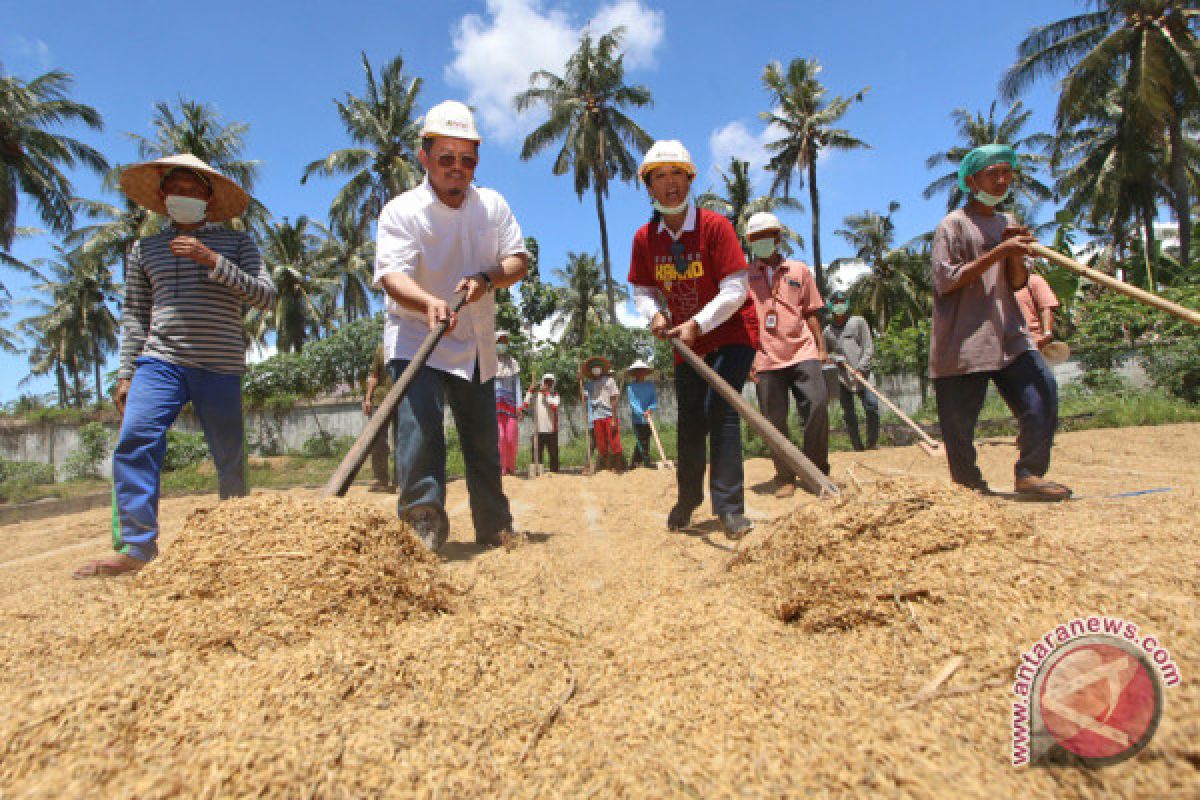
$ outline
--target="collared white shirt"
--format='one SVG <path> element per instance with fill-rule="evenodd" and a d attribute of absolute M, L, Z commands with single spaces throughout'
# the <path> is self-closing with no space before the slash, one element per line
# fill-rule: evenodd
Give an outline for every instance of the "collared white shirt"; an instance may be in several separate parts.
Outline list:
<path fill-rule="evenodd" d="M 383 209 L 378 224 L 374 287 L 381 287 L 384 274 L 403 272 L 432 295 L 453 303 L 453 291 L 459 280 L 497 266 L 506 257 L 526 252 L 520 227 L 503 197 L 492 189 L 469 187 L 463 205 L 456 210 L 441 202 L 427 181 L 393 199 Z M 428 366 L 471 381 L 477 359 L 480 381 L 488 381 L 498 373 L 495 340 L 495 300 L 490 291 L 479 300 L 462 308 L 456 327 L 444 336 L 429 358 Z M 426 314 L 404 308 L 388 297 L 384 335 L 385 358 L 411 359 L 429 332 Z"/>
<path fill-rule="evenodd" d="M 689 202 L 685 215 L 684 221 L 679 231 L 672 230 L 665 222 L 665 216 L 660 218 L 659 223 L 659 232 L 666 232 L 674 241 L 678 241 L 684 233 L 694 230 L 697 220 L 697 213 L 695 204 Z"/>

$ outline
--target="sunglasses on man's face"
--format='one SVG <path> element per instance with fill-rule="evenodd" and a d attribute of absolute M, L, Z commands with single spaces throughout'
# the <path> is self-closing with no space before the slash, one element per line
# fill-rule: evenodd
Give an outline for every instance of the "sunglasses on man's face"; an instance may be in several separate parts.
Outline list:
<path fill-rule="evenodd" d="M 469 170 L 475 169 L 478 163 L 478 157 L 469 154 L 461 155 L 446 153 L 436 157 L 436 163 L 441 167 L 445 169 L 449 169 L 454 167 L 456 163 L 460 164 L 464 169 Z"/>

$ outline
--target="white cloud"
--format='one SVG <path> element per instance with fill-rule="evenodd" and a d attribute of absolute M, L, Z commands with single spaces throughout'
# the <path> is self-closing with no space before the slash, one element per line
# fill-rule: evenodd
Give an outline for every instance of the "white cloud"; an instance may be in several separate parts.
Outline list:
<path fill-rule="evenodd" d="M 619 322 L 625 326 L 631 328 L 646 328 L 649 324 L 650 317 L 638 310 L 632 301 L 627 301 L 617 306 L 617 317 Z"/>
<path fill-rule="evenodd" d="M 603 33 L 618 24 L 626 27 L 625 51 L 627 65 L 631 68 L 653 65 L 655 51 L 663 40 L 664 14 L 645 7 L 640 0 L 622 0 L 604 5 L 588 23 L 577 28 L 566 11 L 545 6 L 542 0 L 487 0 L 487 13 L 467 14 L 458 21 L 453 34 L 454 59 L 446 69 L 446 81 L 466 89 L 468 102 L 476 109 L 485 134 L 513 144 L 531 130 L 544 112 L 541 108 L 518 115 L 512 106 L 512 97 L 529 87 L 529 75 L 540 68 L 561 75 L 566 61 L 585 29 Z"/>
<path fill-rule="evenodd" d="M 51 69 L 52 63 L 52 57 L 50 49 L 47 43 L 40 39 L 27 37 L 20 35 L 13 35 L 5 38 L 4 42 L 5 60 L 12 59 L 20 65 L 27 65 L 29 72 L 43 73 Z"/>
<path fill-rule="evenodd" d="M 766 144 L 781 137 L 781 130 L 775 125 L 768 126 L 756 133 L 740 120 L 734 120 L 710 134 L 709 147 L 712 163 L 710 179 L 713 185 L 720 188 L 719 170 L 727 172 L 732 158 L 747 161 L 750 166 L 750 176 L 756 191 L 764 195 L 769 188 L 770 176 L 765 168 L 771 156 L 766 149 Z"/>

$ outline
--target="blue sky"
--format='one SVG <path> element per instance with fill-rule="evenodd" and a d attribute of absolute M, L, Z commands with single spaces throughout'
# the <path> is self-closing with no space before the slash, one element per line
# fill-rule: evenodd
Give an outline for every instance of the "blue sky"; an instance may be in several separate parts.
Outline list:
<path fill-rule="evenodd" d="M 506 105 L 534 68 L 558 71 L 580 30 L 627 25 L 627 80 L 650 86 L 656 104 L 635 117 L 653 137 L 682 139 L 699 164 L 698 192 L 718 184 L 717 172 L 733 154 L 761 167 L 763 128 L 756 115 L 768 107 L 760 75 L 768 61 L 817 58 L 831 94 L 848 94 L 870 86 L 866 99 L 844 118 L 844 125 L 873 148 L 829 155 L 819 163 L 823 262 L 851 254 L 834 232 L 846 215 L 899 202 L 898 242 L 932 229 L 944 212 L 944 200 L 923 200 L 921 190 L 935 176 L 923 167 L 926 156 L 956 143 L 949 112 L 958 106 L 986 110 L 1019 42 L 1031 27 L 1084 11 L 1077 0 L 1014 0 L 1004 5 L 942 1 L 738 2 L 627 0 L 570 3 L 551 0 L 446 0 L 442 2 L 212 2 L 206 5 L 116 0 L 112 3 L 0 0 L 0 59 L 7 71 L 28 78 L 54 67 L 75 75 L 74 98 L 97 107 L 107 123 L 102 134 L 71 127 L 65 130 L 102 150 L 113 163 L 138 160 L 129 132 L 148 134 L 154 103 L 183 96 L 213 104 L 225 119 L 250 123 L 246 156 L 263 162 L 256 194 L 276 216 L 323 218 L 338 184 L 334 179 L 298 183 L 304 164 L 348 144 L 331 99 L 362 90 L 361 50 L 377 65 L 401 52 L 407 74 L 423 78 L 422 110 L 445 98 L 465 99 L 477 108 L 485 141 L 477 180 L 505 194 L 526 233 L 540 240 L 544 274 L 564 263 L 567 251 L 600 251 L 593 198 L 576 199 L 569 178 L 550 175 L 550 154 L 527 164 L 518 158 L 521 138 L 538 120 L 517 118 Z M 607 207 L 615 276 L 624 278 L 632 234 L 650 213 L 643 189 L 614 185 Z M 28 369 L 24 356 L 0 355 L 0 401 L 53 388 L 42 380 L 17 388 Z M 1051 82 L 1043 82 L 1024 98 L 1036 113 L 1030 130 L 1049 129 L 1055 99 Z M 13 254 L 26 259 L 48 255 L 51 238 L 18 242 Z M 79 195 L 101 198 L 98 179 L 81 171 L 73 176 Z M 18 298 L 29 295 L 24 279 L 8 273 L 2 278 Z M 783 217 L 809 239 L 808 212 Z M 39 224 L 26 208 L 19 224 Z M 17 303 L 9 325 L 28 311 Z"/>

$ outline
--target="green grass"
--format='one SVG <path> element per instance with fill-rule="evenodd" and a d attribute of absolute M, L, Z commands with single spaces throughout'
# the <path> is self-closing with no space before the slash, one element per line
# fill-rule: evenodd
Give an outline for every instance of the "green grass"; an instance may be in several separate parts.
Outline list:
<path fill-rule="evenodd" d="M 1060 431 L 1071 431 L 1194 422 L 1200 422 L 1200 405 L 1192 405 L 1159 389 L 1130 390 L 1113 392 L 1094 391 L 1073 383 L 1060 391 Z M 340 456 L 312 457 L 291 454 L 287 467 L 250 467 L 249 481 L 252 488 L 280 488 L 324 484 L 340 462 Z M 65 498 L 109 490 L 108 481 L 90 480 L 19 486 L 6 502 L 26 502 L 46 498 Z M 207 459 L 201 463 L 164 473 L 162 483 L 164 493 L 190 491 L 216 491 L 216 478 Z M 1017 429 L 1009 411 L 994 390 L 990 388 L 981 417 L 980 436 L 1014 435 Z M 560 467 L 574 470 L 586 464 L 586 437 L 567 438 L 565 431 L 560 437 Z M 850 451 L 849 437 L 837 430 L 843 426 L 840 404 L 835 401 L 830 405 L 830 451 Z M 453 478 L 463 477 L 463 459 L 455 430 L 447 430 L 447 473 Z M 763 457 L 770 454 L 765 444 L 747 425 L 742 425 L 745 457 Z M 676 459 L 676 428 L 662 425 L 659 432 L 669 459 Z M 925 424 L 937 424 L 931 396 L 914 418 Z M 529 441 L 524 440 L 518 454 L 517 474 L 526 474 L 530 458 Z M 903 424 L 890 412 L 883 416 L 882 446 L 894 444 L 885 426 Z M 633 454 L 635 437 L 631 429 L 622 429 L 622 442 L 627 461 Z M 791 424 L 793 441 L 800 442 L 803 434 L 793 413 Z M 359 481 L 371 478 L 369 463 L 359 473 Z M 652 454 L 657 457 L 652 441 Z"/>

